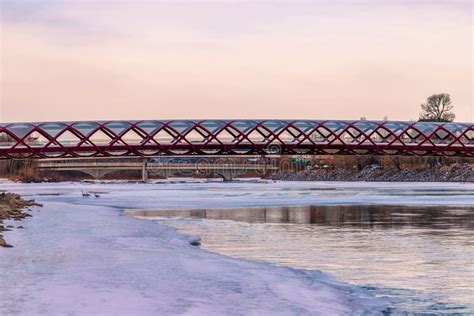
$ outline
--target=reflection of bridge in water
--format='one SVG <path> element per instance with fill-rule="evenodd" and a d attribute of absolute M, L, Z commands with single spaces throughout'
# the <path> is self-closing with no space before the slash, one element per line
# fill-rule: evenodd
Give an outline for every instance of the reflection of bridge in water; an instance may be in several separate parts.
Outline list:
<path fill-rule="evenodd" d="M 123 156 L 188 155 L 264 155 L 273 154 L 288 155 L 311 154 L 321 155 L 328 154 L 361 155 L 367 154 L 380 155 L 438 155 L 465 157 L 474 157 L 474 123 L 401 122 L 397 121 L 326 121 L 304 120 L 175 120 L 171 121 L 115 121 L 20 123 L 0 124 L 0 158 L 33 158 Z"/>
<path fill-rule="evenodd" d="M 273 160 L 266 159 L 250 160 L 240 157 L 233 160 L 231 156 L 224 159 L 217 159 L 214 157 L 172 157 L 138 158 L 87 158 L 63 159 L 61 158 L 40 160 L 37 166 L 40 170 L 59 171 L 78 171 L 89 175 L 96 179 L 99 179 L 110 173 L 125 170 L 134 170 L 141 171 L 142 175 L 142 180 L 147 180 L 150 174 L 166 178 L 173 175 L 186 176 L 193 176 L 200 175 L 205 176 L 218 175 L 227 181 L 250 172 L 259 176 L 263 176 L 278 169 Z"/>
<path fill-rule="evenodd" d="M 403 226 L 422 227 L 441 227 L 445 228 L 463 225 L 466 230 L 472 229 L 469 223 L 474 223 L 474 215 L 471 211 L 473 207 L 451 206 L 410 206 L 388 205 L 315 205 L 311 206 L 278 206 L 204 209 L 178 210 L 126 210 L 127 215 L 142 217 L 185 217 L 218 220 L 230 220 L 251 223 L 279 223 L 310 224 L 371 228 L 377 227 L 382 228 L 395 228 Z"/>

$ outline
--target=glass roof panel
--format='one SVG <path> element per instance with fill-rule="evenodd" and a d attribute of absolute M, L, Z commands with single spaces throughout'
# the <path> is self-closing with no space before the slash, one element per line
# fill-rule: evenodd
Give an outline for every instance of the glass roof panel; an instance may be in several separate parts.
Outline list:
<path fill-rule="evenodd" d="M 380 125 L 375 122 L 367 121 L 358 121 L 359 122 L 355 122 L 353 125 L 365 133 L 369 132 L 375 129 Z"/>
<path fill-rule="evenodd" d="M 453 133 L 457 134 L 461 134 L 468 129 L 468 126 L 464 125 L 465 124 L 453 123 L 448 123 L 450 124 L 445 124 L 443 127 Z"/>
<path fill-rule="evenodd" d="M 162 126 L 163 126 L 163 123 L 156 121 L 144 121 L 139 123 L 138 122 L 137 126 L 144 131 L 149 135 L 151 135 L 158 129 Z"/>
<path fill-rule="evenodd" d="M 262 122 L 262 125 L 274 133 L 277 133 L 282 129 L 287 126 L 287 122 L 276 120 L 269 120 L 271 121 L 266 121 Z"/>
<path fill-rule="evenodd" d="M 440 124 L 432 122 L 418 122 L 413 126 L 416 128 L 424 134 L 427 135 L 431 133 L 438 128 Z"/>
<path fill-rule="evenodd" d="M 26 136 L 33 128 L 33 126 L 29 124 L 11 124 L 13 125 L 9 125 L 7 129 L 17 136 L 17 137 L 22 138 Z"/>
<path fill-rule="evenodd" d="M 200 126 L 201 126 L 206 129 L 210 132 L 213 133 L 217 131 L 223 127 L 226 123 L 225 121 L 211 120 L 208 120 L 200 122 Z"/>
<path fill-rule="evenodd" d="M 98 128 L 99 124 L 98 123 L 90 122 L 80 122 L 74 124 L 73 127 L 86 136 L 90 135 L 94 130 Z"/>
<path fill-rule="evenodd" d="M 306 134 L 307 131 L 308 132 L 314 128 L 317 124 L 317 122 L 307 121 L 297 121 L 292 124 Z"/>
<path fill-rule="evenodd" d="M 337 121 L 328 121 L 330 122 L 325 122 L 324 125 L 327 128 L 333 131 L 333 132 L 337 132 L 340 131 L 346 127 L 347 127 L 348 123 L 347 122 Z"/>
<path fill-rule="evenodd" d="M 173 121 L 169 123 L 169 126 L 179 133 L 180 134 L 185 134 L 189 129 L 193 127 L 195 123 L 191 121 Z"/>
<path fill-rule="evenodd" d="M 408 125 L 408 123 L 402 122 L 386 122 L 388 123 L 384 123 L 384 127 L 385 127 L 391 131 L 395 134 L 400 134 Z"/>
<path fill-rule="evenodd" d="M 105 124 L 106 127 L 116 134 L 119 135 L 125 132 L 131 125 L 131 123 L 123 121 L 116 121 L 112 122 L 109 122 Z"/>
<path fill-rule="evenodd" d="M 58 123 L 60 122 L 56 123 L 47 123 L 40 125 L 40 128 L 48 134 L 53 137 L 55 137 L 67 127 L 67 125 L 63 123 Z"/>
<path fill-rule="evenodd" d="M 236 121 L 232 122 L 232 126 L 236 129 L 242 133 L 246 134 L 248 132 L 258 124 L 254 121 L 248 120 L 238 120 L 240 121 Z"/>

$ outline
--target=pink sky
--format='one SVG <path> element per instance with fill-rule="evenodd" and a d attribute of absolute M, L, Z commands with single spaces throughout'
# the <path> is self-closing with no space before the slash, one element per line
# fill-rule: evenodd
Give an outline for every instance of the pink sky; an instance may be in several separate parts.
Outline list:
<path fill-rule="evenodd" d="M 372 119 L 410 120 L 418 118 L 419 106 L 430 94 L 446 92 L 452 96 L 458 121 L 474 121 L 473 104 L 472 1 L 278 1 L 206 1 L 87 1 L 35 2 L 4 0 L 1 5 L 0 121 L 86 120 L 105 119 L 241 118 L 357 119 L 362 116 Z"/>

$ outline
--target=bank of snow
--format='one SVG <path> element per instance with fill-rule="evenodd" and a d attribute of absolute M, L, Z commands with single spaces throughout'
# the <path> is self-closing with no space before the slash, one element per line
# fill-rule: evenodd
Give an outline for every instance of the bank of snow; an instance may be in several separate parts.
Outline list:
<path fill-rule="evenodd" d="M 235 259 L 208 252 L 189 244 L 189 239 L 170 228 L 155 222 L 141 220 L 125 216 L 116 208 L 96 205 L 83 205 L 82 200 L 92 204 L 119 204 L 131 208 L 140 203 L 140 197 L 133 193 L 148 191 L 148 199 L 157 203 L 168 193 L 180 190 L 182 199 L 175 199 L 176 205 L 185 200 L 186 189 L 168 185 L 156 191 L 156 187 L 138 184 L 120 184 L 94 185 L 93 189 L 110 192 L 95 200 L 86 200 L 80 197 L 80 190 L 90 190 L 92 186 L 85 184 L 45 184 L 23 185 L 4 182 L 0 185 L 0 190 L 10 190 L 32 195 L 45 205 L 42 209 L 33 210 L 33 217 L 21 224 L 26 229 L 8 232 L 9 241 L 15 246 L 11 249 L 0 249 L 0 314 L 41 315 L 72 315 L 95 314 L 107 315 L 220 314 L 362 314 L 370 312 L 377 313 L 383 309 L 385 301 L 373 298 L 357 287 L 341 283 L 321 272 L 291 269 L 263 263 Z M 36 194 L 49 192 L 62 193 L 58 196 L 45 196 Z"/>

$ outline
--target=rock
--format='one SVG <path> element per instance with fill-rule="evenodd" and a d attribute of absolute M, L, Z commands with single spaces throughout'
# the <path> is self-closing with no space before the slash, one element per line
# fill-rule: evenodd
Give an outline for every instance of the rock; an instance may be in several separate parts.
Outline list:
<path fill-rule="evenodd" d="M 7 219 L 9 218 L 9 214 L 8 211 L 0 208 L 0 220 L 3 219 Z"/>
<path fill-rule="evenodd" d="M 299 172 L 286 172 L 276 173 L 270 176 L 272 180 L 295 181 L 385 181 L 412 182 L 414 181 L 429 182 L 437 181 L 448 182 L 454 181 L 459 182 L 474 182 L 474 171 L 470 164 L 454 164 L 433 169 L 420 170 L 410 169 L 406 169 L 400 170 L 395 168 L 387 169 L 382 169 L 378 166 L 369 166 L 359 171 L 350 171 L 343 169 L 321 169 L 307 170 Z"/>
<path fill-rule="evenodd" d="M 190 245 L 195 246 L 200 246 L 201 244 L 201 238 L 197 236 L 188 236 L 188 240 Z"/>

